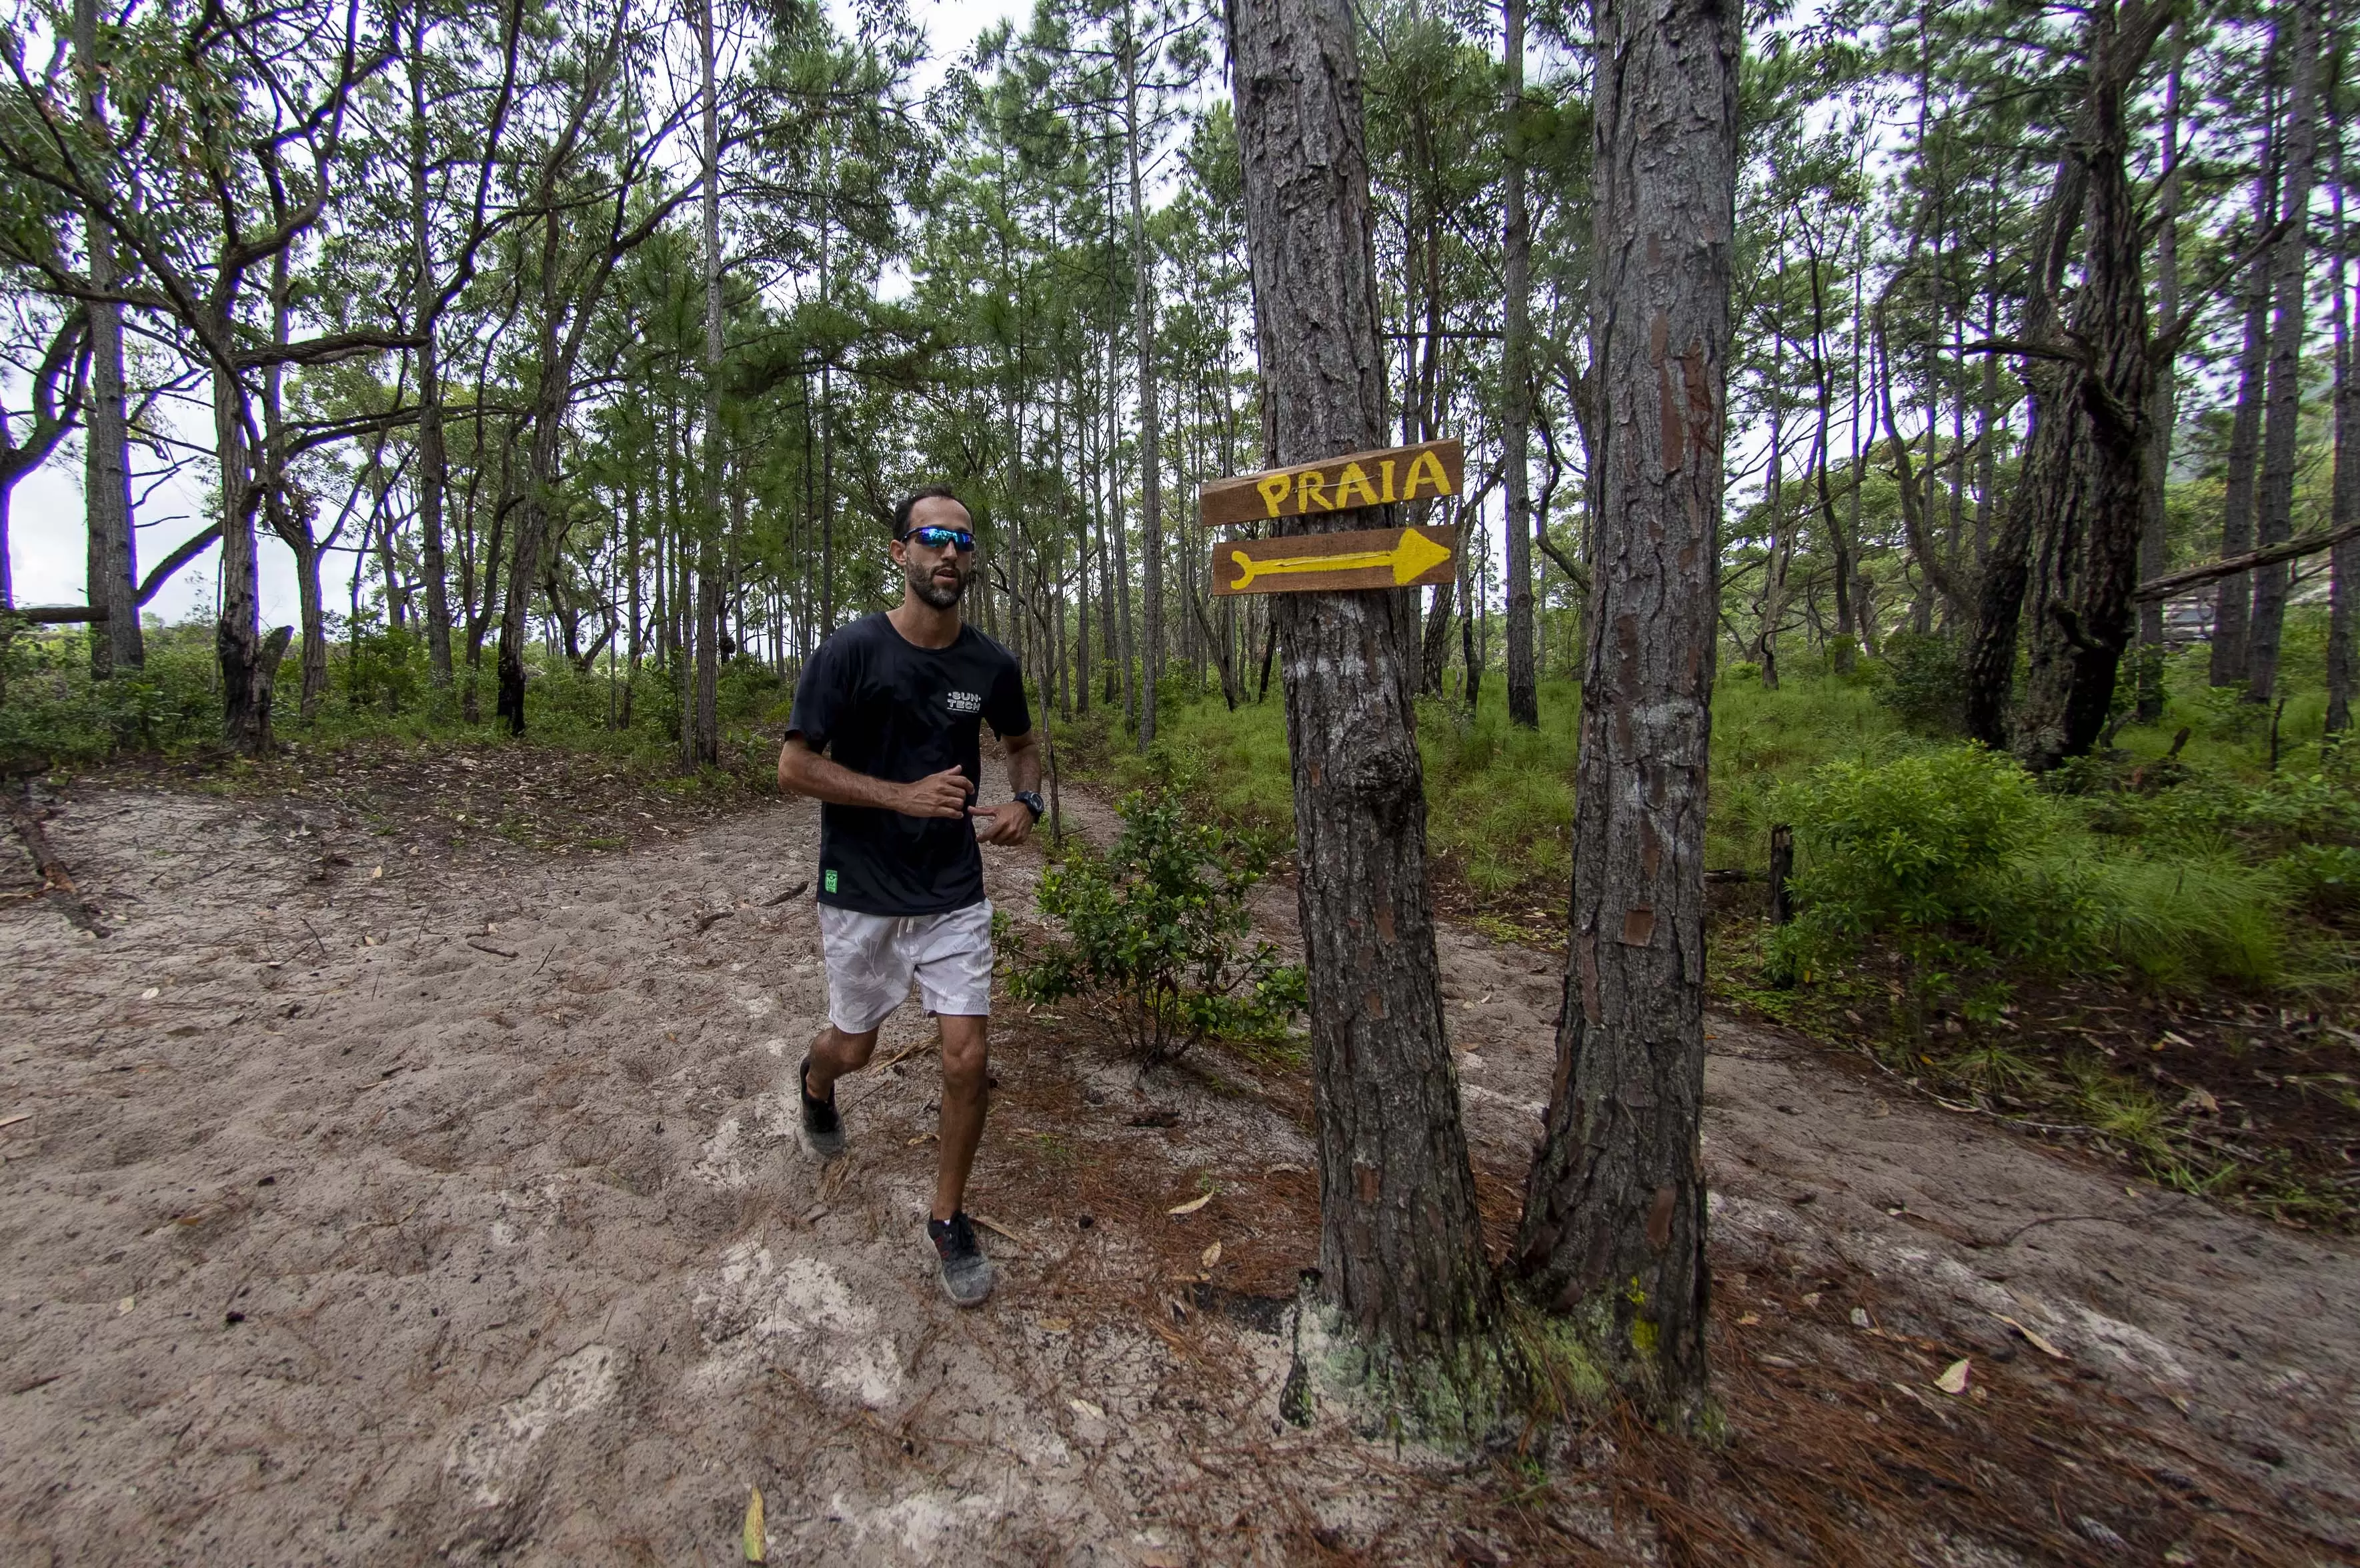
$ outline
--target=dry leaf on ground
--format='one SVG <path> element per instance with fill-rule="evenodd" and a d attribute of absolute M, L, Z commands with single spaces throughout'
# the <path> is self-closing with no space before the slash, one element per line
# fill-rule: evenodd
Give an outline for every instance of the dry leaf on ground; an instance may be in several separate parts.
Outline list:
<path fill-rule="evenodd" d="M 1193 1214 L 1204 1208 L 1213 1199 L 1214 1192 L 1208 1191 L 1198 1197 L 1186 1203 L 1168 1209 L 1167 1214 L 1174 1216 L 1183 1216 Z"/>
<path fill-rule="evenodd" d="M 1217 1240 L 1205 1248 L 1200 1258 L 1200 1267 L 1208 1270 L 1219 1262 L 1222 1253 L 1222 1244 Z"/>
<path fill-rule="evenodd" d="M 2013 1328 L 2036 1348 L 2054 1359 L 2069 1359 L 2068 1354 L 2047 1337 L 2013 1317 L 2004 1314 L 1993 1314 L 2001 1322 Z"/>
<path fill-rule="evenodd" d="M 1946 1394 L 1956 1395 L 1963 1393 L 1968 1388 L 1972 1373 L 1971 1359 L 1961 1358 L 1951 1364 L 1937 1379 L 1935 1386 Z"/>
<path fill-rule="evenodd" d="M 766 1534 L 763 1497 L 757 1486 L 750 1488 L 742 1530 L 742 1548 L 744 1562 L 759 1564 L 767 1563 Z"/>

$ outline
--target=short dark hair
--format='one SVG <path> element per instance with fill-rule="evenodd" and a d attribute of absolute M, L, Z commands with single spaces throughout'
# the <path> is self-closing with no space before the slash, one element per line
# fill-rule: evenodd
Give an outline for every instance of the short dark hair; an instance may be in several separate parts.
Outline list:
<path fill-rule="evenodd" d="M 892 535 L 898 540 L 909 532 L 911 517 L 916 504 L 924 499 L 934 498 L 947 499 L 960 504 L 964 511 L 969 508 L 949 485 L 937 484 L 922 486 L 913 491 L 897 505 L 892 514 Z"/>

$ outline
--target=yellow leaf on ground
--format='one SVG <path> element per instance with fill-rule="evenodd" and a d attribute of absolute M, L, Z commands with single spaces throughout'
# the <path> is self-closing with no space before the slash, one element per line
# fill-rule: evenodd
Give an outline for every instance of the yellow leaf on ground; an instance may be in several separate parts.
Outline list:
<path fill-rule="evenodd" d="M 1060 1334 L 1069 1332 L 1071 1325 L 1070 1320 L 1060 1318 L 1044 1318 L 1040 1320 L 1039 1326 L 1044 1332 Z"/>
<path fill-rule="evenodd" d="M 1970 1359 L 1961 1358 L 1950 1365 L 1938 1378 L 1935 1386 L 1948 1395 L 1959 1395 L 1967 1389 L 1972 1371 Z"/>
<path fill-rule="evenodd" d="M 1184 1216 L 1197 1212 L 1209 1203 L 1215 1194 L 1208 1191 L 1198 1197 L 1186 1203 L 1168 1209 L 1167 1214 L 1173 1216 Z"/>
<path fill-rule="evenodd" d="M 759 1564 L 767 1563 L 766 1534 L 763 1497 L 758 1487 L 749 1487 L 749 1497 L 745 1514 L 742 1533 L 743 1558 L 746 1563 Z"/>
<path fill-rule="evenodd" d="M 1217 1240 L 1207 1247 L 1201 1255 L 1200 1267 L 1207 1269 L 1212 1269 L 1219 1260 L 1222 1254 L 1222 1244 Z"/>

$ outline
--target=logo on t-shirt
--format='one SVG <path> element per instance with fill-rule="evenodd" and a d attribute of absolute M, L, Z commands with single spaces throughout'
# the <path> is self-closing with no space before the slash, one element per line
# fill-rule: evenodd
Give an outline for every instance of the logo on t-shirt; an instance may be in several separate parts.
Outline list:
<path fill-rule="evenodd" d="M 946 695 L 947 709 L 952 713 L 963 714 L 980 713 L 983 702 L 981 694 L 967 691 L 951 691 Z"/>
<path fill-rule="evenodd" d="M 826 892 L 833 894 L 837 891 L 838 878 L 837 871 L 832 868 L 824 872 L 824 886 Z"/>

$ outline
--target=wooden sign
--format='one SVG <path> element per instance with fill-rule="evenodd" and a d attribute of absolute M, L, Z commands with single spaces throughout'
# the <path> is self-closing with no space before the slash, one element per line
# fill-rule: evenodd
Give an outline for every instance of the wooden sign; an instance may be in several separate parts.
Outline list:
<path fill-rule="evenodd" d="M 1454 527 L 1424 526 L 1414 528 L 1340 532 L 1269 539 L 1224 540 L 1214 548 L 1212 579 L 1216 594 L 1263 593 L 1383 589 L 1447 582 L 1452 579 L 1460 530 Z"/>
<path fill-rule="evenodd" d="M 1406 447 L 1359 452 L 1261 473 L 1214 480 L 1199 486 L 1200 521 L 1208 528 L 1287 517 L 1313 515 L 1461 494 L 1463 480 L 1463 450 L 1458 439 L 1446 439 Z"/>

